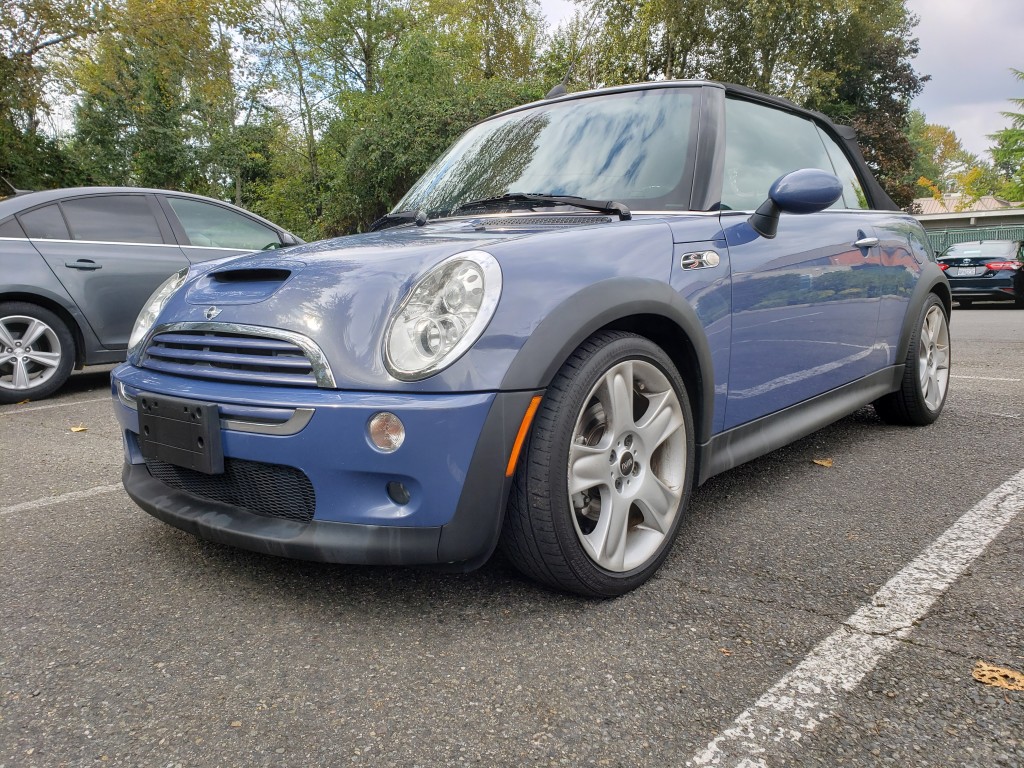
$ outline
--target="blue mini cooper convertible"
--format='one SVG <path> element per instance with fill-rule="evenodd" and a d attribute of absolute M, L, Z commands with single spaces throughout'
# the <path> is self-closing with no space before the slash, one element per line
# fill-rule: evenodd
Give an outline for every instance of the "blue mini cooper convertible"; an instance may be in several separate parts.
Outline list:
<path fill-rule="evenodd" d="M 480 566 L 499 545 L 522 572 L 557 589 L 598 596 L 619 595 L 645 582 L 666 558 L 694 485 L 809 433 L 870 403 L 887 422 L 924 425 L 939 417 L 948 387 L 950 289 L 919 225 L 895 206 L 872 177 L 849 130 L 781 100 L 738 87 L 706 82 L 662 82 L 561 96 L 504 112 L 471 128 L 369 233 L 191 266 L 172 277 L 153 295 L 134 326 L 128 361 L 113 374 L 113 395 L 125 442 L 124 486 L 146 512 L 200 537 L 275 555 L 342 563 Z"/>

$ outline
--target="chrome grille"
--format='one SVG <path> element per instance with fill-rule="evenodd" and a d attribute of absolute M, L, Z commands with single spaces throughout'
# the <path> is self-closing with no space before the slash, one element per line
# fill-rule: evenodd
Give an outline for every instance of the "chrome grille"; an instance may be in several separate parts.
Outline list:
<path fill-rule="evenodd" d="M 311 481 L 302 471 L 294 467 L 226 457 L 223 474 L 210 475 L 150 458 L 145 460 L 150 473 L 154 478 L 173 488 L 196 496 L 231 505 L 255 514 L 306 523 L 312 521 L 315 510 L 315 494 Z"/>
<path fill-rule="evenodd" d="M 302 387 L 316 387 L 321 385 L 313 365 L 303 348 L 292 340 L 208 330 L 178 330 L 157 332 L 150 340 L 142 359 L 142 367 L 179 376 L 247 383 Z"/>

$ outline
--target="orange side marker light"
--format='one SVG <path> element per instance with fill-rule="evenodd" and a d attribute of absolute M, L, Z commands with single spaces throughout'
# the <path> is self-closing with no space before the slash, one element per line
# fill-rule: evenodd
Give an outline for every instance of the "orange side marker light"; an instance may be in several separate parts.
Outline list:
<path fill-rule="evenodd" d="M 531 425 L 537 409 L 543 397 L 538 395 L 532 398 L 524 416 L 517 434 L 509 459 L 506 469 L 506 477 L 511 477 L 515 470 L 521 450 Z"/>

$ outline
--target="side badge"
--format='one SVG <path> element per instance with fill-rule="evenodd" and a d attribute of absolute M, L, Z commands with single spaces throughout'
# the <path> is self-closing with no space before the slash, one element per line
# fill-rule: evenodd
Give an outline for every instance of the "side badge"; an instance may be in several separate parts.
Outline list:
<path fill-rule="evenodd" d="M 720 257 L 718 253 L 712 250 L 697 252 L 683 254 L 681 258 L 680 265 L 682 269 L 687 270 L 716 267 L 720 264 Z"/>

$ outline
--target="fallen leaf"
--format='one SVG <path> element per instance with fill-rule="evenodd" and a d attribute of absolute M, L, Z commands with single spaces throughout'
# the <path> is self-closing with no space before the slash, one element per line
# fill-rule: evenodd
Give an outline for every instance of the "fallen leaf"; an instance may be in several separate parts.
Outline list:
<path fill-rule="evenodd" d="M 722 654 L 726 656 L 730 656 L 732 655 L 732 651 L 726 648 L 720 648 L 719 650 Z"/>
<path fill-rule="evenodd" d="M 30 399 L 27 399 L 20 401 L 16 404 L 18 405 L 22 405 L 30 403 L 31 401 Z"/>
<path fill-rule="evenodd" d="M 76 433 L 86 432 L 88 428 L 83 425 L 79 424 L 79 425 L 71 427 L 70 430 L 71 432 Z"/>
<path fill-rule="evenodd" d="M 242 725 L 241 721 L 232 721 L 230 724 L 231 727 L 236 728 L 241 727 Z"/>
<path fill-rule="evenodd" d="M 814 459 L 813 463 L 830 469 L 833 465 L 833 459 L 829 458 L 824 459 Z"/>
<path fill-rule="evenodd" d="M 1024 673 L 1014 670 L 991 665 L 979 660 L 972 673 L 974 679 L 986 685 L 1014 691 L 1024 691 Z"/>

